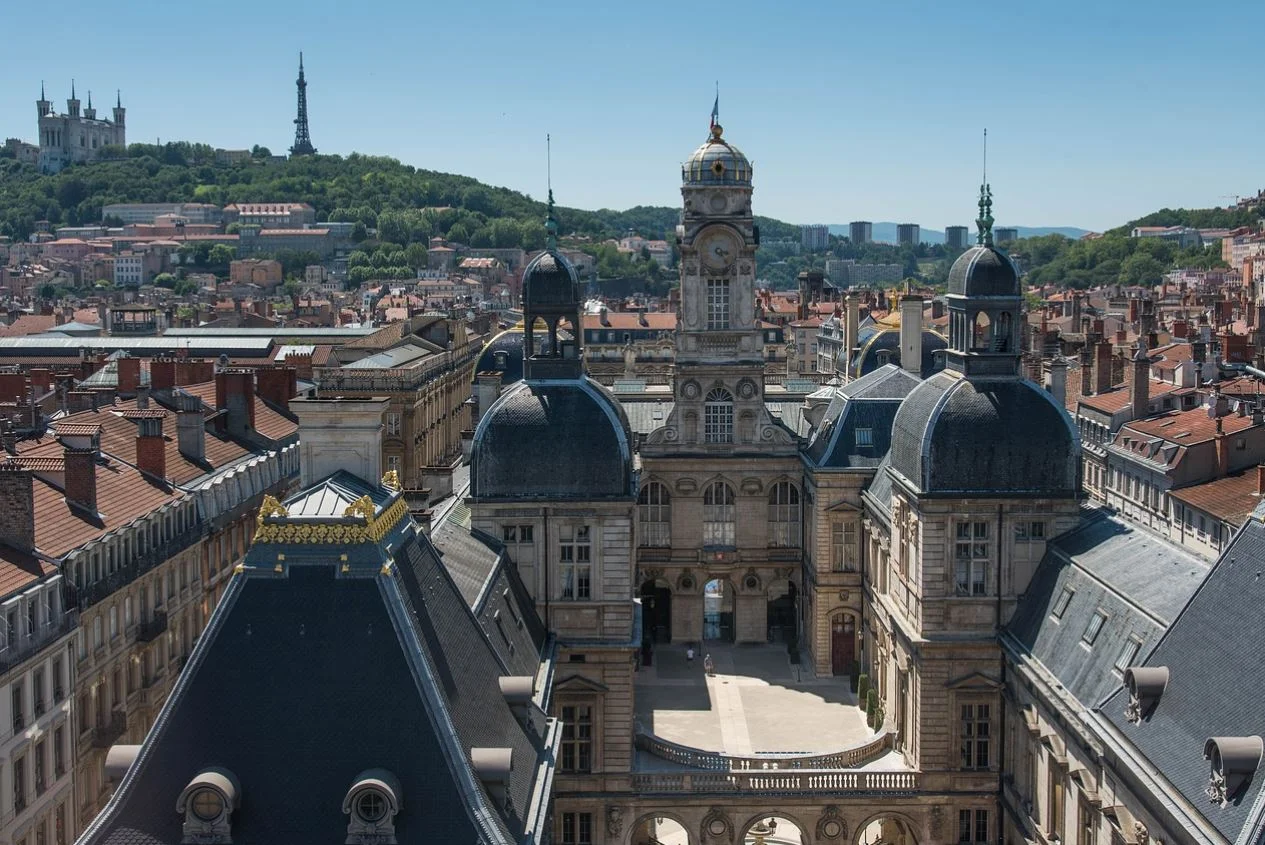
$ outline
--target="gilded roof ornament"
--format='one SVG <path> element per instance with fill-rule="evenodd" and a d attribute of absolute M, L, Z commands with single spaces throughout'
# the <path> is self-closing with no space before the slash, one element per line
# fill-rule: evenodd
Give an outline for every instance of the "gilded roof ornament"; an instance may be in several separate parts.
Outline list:
<path fill-rule="evenodd" d="M 402 491 L 402 485 L 399 479 L 398 472 L 393 469 L 388 471 L 382 476 L 381 485 L 385 488 L 397 492 Z"/>
<path fill-rule="evenodd" d="M 288 511 L 275 497 L 270 494 L 266 494 L 261 505 L 257 518 L 257 528 L 263 527 L 265 523 L 265 519 L 272 517 L 289 517 Z"/>

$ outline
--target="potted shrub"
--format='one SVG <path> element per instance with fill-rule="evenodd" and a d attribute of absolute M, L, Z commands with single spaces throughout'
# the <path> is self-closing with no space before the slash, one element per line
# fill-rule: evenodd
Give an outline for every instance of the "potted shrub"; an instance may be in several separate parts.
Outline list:
<path fill-rule="evenodd" d="M 855 679 L 854 691 L 857 693 L 859 706 L 865 706 L 867 699 L 868 692 L 870 688 L 868 675 L 864 674 L 859 674 Z"/>

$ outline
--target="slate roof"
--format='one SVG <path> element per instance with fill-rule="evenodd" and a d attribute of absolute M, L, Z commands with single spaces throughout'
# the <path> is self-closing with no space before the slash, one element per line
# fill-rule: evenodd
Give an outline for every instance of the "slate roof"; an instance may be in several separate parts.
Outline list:
<path fill-rule="evenodd" d="M 242 787 L 242 802 L 231 818 L 234 842 L 305 843 L 344 838 L 348 820 L 341 805 L 357 774 L 371 768 L 387 768 L 400 783 L 402 802 L 394 823 L 400 844 L 437 842 L 538 843 L 544 836 L 545 808 L 560 726 L 536 710 L 526 727 L 513 715 L 498 688 L 505 666 L 445 568 L 436 549 L 405 514 L 378 543 L 338 545 L 256 542 L 231 582 L 132 767 L 106 808 L 79 840 L 84 845 L 174 845 L 184 839 L 175 800 L 193 775 L 210 765 L 230 769 Z M 338 472 L 284 502 L 292 515 L 282 522 L 340 519 L 346 500 L 369 494 L 380 517 L 400 495 Z M 493 800 L 470 769 L 469 750 L 478 747 L 513 748 L 508 809 Z M 527 639 L 520 667 L 539 667 L 540 654 Z"/>
<path fill-rule="evenodd" d="M 806 451 L 807 458 L 819 467 L 841 468 L 856 467 L 877 467 L 891 447 L 891 428 L 903 398 L 920 383 L 919 378 L 890 363 L 838 389 Z M 869 429 L 869 442 L 858 442 L 857 429 Z"/>
<path fill-rule="evenodd" d="M 484 414 L 474 434 L 471 465 L 471 493 L 474 498 L 556 498 L 589 499 L 632 495 L 632 454 L 630 425 L 620 403 L 605 389 L 589 378 L 560 382 L 520 382 L 508 388 Z"/>
<path fill-rule="evenodd" d="M 1265 796 L 1265 774 L 1259 768 L 1238 799 L 1223 807 L 1210 802 L 1204 791 L 1209 781 L 1209 764 L 1202 755 L 1207 738 L 1261 735 L 1265 719 L 1265 705 L 1260 694 L 1260 679 L 1265 676 L 1265 579 L 1265 505 L 1250 517 L 1144 663 L 1169 668 L 1169 681 L 1151 716 L 1135 725 L 1126 720 L 1122 712 L 1129 695 L 1120 689 L 1101 704 L 1097 711 L 1225 838 L 1233 843 L 1247 825 L 1260 821 L 1260 803 Z"/>
<path fill-rule="evenodd" d="M 574 267 L 566 257 L 554 251 L 546 250 L 531 260 L 524 269 L 522 283 L 522 302 L 525 310 L 561 306 L 582 301 L 577 274 Z"/>
<path fill-rule="evenodd" d="M 1122 673 L 1113 668 L 1132 639 L 1137 642 L 1137 655 L 1128 665 L 1141 663 L 1208 573 L 1208 563 L 1119 517 L 1097 508 L 1089 510 L 1079 527 L 1049 542 L 1044 556 L 1008 626 L 1009 633 L 1088 708 L 1110 695 L 1122 682 Z M 1083 642 L 1088 626 L 1099 611 L 1107 616 L 1092 644 Z M 1072 594 L 1059 616 L 1054 615 L 1066 590 Z"/>
<path fill-rule="evenodd" d="M 876 469 L 874 478 L 863 494 L 871 500 L 875 514 L 886 524 L 890 524 L 892 493 L 891 458 L 890 451 L 880 463 Z"/>
<path fill-rule="evenodd" d="M 854 376 L 864 375 L 869 373 L 880 366 L 880 352 L 887 352 L 887 361 L 901 365 L 900 328 L 881 327 L 871 332 L 858 331 L 861 349 L 853 358 L 847 371 Z M 924 330 L 922 334 L 920 375 L 925 379 L 944 366 L 944 356 L 937 356 L 936 352 L 947 348 L 947 340 L 936 332 Z M 841 350 L 840 357 L 847 353 Z"/>
<path fill-rule="evenodd" d="M 489 341 L 484 347 L 476 364 L 475 373 L 502 372 L 501 383 L 507 385 L 519 381 L 523 378 L 523 360 L 524 330 L 520 325 L 501 332 Z M 504 352 L 504 368 L 497 368 L 497 352 Z"/>
<path fill-rule="evenodd" d="M 1079 488 L 1079 438 L 1067 415 L 1044 390 L 1026 380 L 973 380 L 943 371 L 919 384 L 908 396 L 895 417 L 892 436 L 892 466 L 926 495 L 1005 495 L 1076 496 Z"/>
<path fill-rule="evenodd" d="M 947 291 L 949 296 L 964 296 L 968 297 L 993 296 L 1016 297 L 1020 295 L 1016 269 L 1008 256 L 991 246 L 976 245 L 967 250 L 955 261 L 950 270 Z"/>

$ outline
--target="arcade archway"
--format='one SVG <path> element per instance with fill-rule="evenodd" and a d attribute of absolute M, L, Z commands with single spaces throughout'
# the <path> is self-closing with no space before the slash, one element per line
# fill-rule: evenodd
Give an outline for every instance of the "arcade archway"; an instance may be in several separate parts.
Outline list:
<path fill-rule="evenodd" d="M 743 835 L 742 845 L 805 845 L 808 839 L 799 824 L 788 817 L 780 814 L 761 815 L 749 823 Z"/>
<path fill-rule="evenodd" d="M 872 817 L 859 825 L 856 834 L 856 845 L 918 845 L 912 824 L 908 819 L 893 815 L 881 815 Z"/>
<path fill-rule="evenodd" d="M 831 620 L 831 666 L 832 674 L 837 676 L 850 674 L 853 670 L 853 664 L 856 659 L 856 616 L 852 613 L 847 611 L 834 614 Z"/>
<path fill-rule="evenodd" d="M 798 591 L 796 585 L 788 579 L 781 579 L 770 584 L 767 595 L 767 641 L 771 643 L 781 643 L 793 641 L 797 638 L 797 605 Z"/>
<path fill-rule="evenodd" d="M 659 814 L 642 817 L 633 826 L 629 845 L 690 845 L 689 833 L 681 820 L 674 816 Z"/>
<path fill-rule="evenodd" d="M 735 637 L 734 588 L 727 578 L 710 579 L 704 587 L 703 606 L 704 615 L 703 640 L 732 643 Z"/>
<path fill-rule="evenodd" d="M 643 624 L 644 636 L 655 644 L 668 643 L 672 642 L 672 615 L 671 611 L 672 591 L 668 583 L 660 579 L 646 580 L 640 587 L 639 594 L 642 601 Z"/>

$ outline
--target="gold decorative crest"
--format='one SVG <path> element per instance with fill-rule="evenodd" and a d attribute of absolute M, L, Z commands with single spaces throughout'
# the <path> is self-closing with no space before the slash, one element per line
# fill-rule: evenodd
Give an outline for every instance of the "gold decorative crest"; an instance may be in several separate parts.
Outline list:
<path fill-rule="evenodd" d="M 382 476 L 381 483 L 383 487 L 393 491 L 398 492 L 402 490 L 402 485 L 399 479 L 397 470 L 389 470 Z"/>

